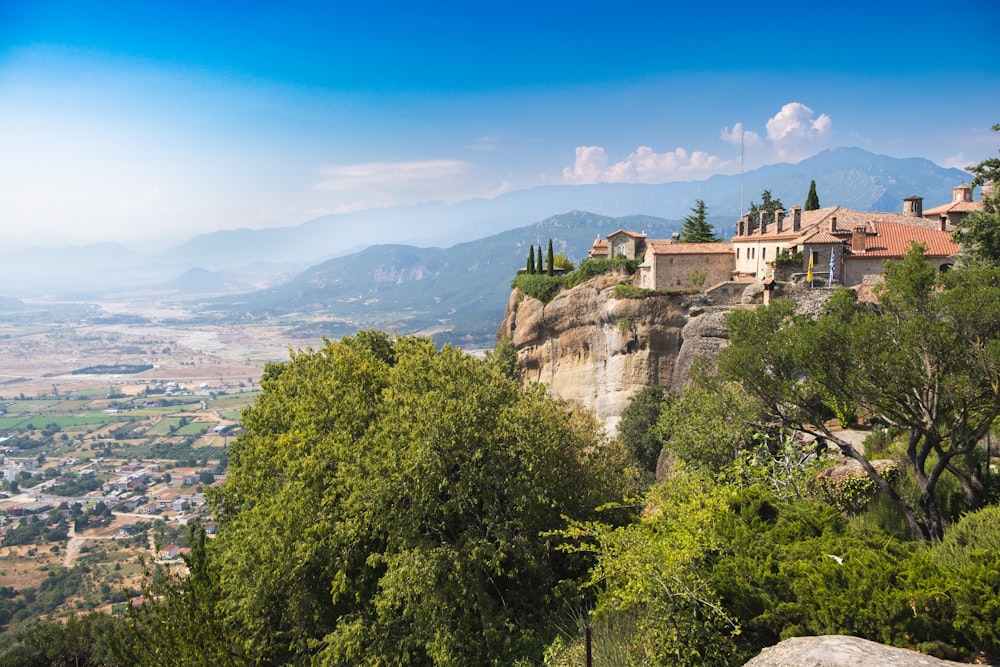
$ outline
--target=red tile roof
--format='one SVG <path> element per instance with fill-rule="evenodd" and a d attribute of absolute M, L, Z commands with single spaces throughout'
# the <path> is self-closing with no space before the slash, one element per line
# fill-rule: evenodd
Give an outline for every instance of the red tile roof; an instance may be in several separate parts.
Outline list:
<path fill-rule="evenodd" d="M 927 255 L 934 257 L 946 257 L 956 254 L 959 250 L 958 244 L 953 241 L 949 232 L 893 222 L 874 222 L 876 236 L 867 235 L 865 251 L 847 254 L 842 258 L 846 261 L 854 259 L 877 257 L 883 258 L 902 257 L 913 242 L 924 244 L 927 248 Z"/>
<path fill-rule="evenodd" d="M 671 254 L 732 254 L 734 251 L 731 243 L 683 243 L 662 239 L 651 239 L 646 242 L 647 252 L 651 252 L 658 255 Z"/>

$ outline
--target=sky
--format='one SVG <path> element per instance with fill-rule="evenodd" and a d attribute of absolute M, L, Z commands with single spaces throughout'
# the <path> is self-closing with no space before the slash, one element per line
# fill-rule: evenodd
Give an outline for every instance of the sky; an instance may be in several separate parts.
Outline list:
<path fill-rule="evenodd" d="M 690 181 L 779 162 L 796 162 L 829 147 L 854 146 L 896 157 L 921 157 L 959 169 L 997 154 L 1000 137 L 1000 66 L 996 51 L 1000 2 L 949 8 L 940 2 L 734 3 L 542 1 L 468 2 L 251 2 L 0 0 L 0 250 L 21 243 L 68 244 L 99 240 L 174 242 L 212 230 L 290 226 L 330 213 L 434 201 L 454 202 L 551 184 Z"/>

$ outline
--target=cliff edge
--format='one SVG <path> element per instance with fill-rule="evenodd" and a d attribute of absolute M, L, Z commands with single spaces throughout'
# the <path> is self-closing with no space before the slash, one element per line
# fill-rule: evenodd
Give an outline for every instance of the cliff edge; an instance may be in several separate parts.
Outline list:
<path fill-rule="evenodd" d="M 545 383 L 554 395 L 586 405 L 613 432 L 620 416 L 633 394 L 644 386 L 659 385 L 673 388 L 683 386 L 693 357 L 709 355 L 712 359 L 724 343 L 726 332 L 719 315 L 691 317 L 690 294 L 648 296 L 644 298 L 615 298 L 612 292 L 623 276 L 605 274 L 563 291 L 550 302 L 544 303 L 515 289 L 511 295 L 497 336 L 510 336 L 521 360 L 523 380 Z M 692 320 L 698 320 L 698 332 L 692 329 L 689 336 L 683 333 Z"/>

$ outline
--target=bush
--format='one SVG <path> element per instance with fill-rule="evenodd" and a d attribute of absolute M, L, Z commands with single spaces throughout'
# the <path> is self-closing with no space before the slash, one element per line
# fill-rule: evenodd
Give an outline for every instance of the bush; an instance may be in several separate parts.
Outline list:
<path fill-rule="evenodd" d="M 560 277 L 551 277 L 544 274 L 531 274 L 523 273 L 516 276 L 511 287 L 518 289 L 525 294 L 543 302 L 549 302 L 558 294 L 562 286 L 563 279 Z"/>

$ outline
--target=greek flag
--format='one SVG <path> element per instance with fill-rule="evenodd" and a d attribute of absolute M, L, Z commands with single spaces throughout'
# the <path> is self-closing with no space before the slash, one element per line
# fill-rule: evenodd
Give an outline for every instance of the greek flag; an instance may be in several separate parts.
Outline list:
<path fill-rule="evenodd" d="M 832 285 L 834 281 L 835 277 L 835 269 L 836 265 L 835 260 L 835 249 L 831 247 L 831 254 L 829 266 L 829 284 Z"/>

